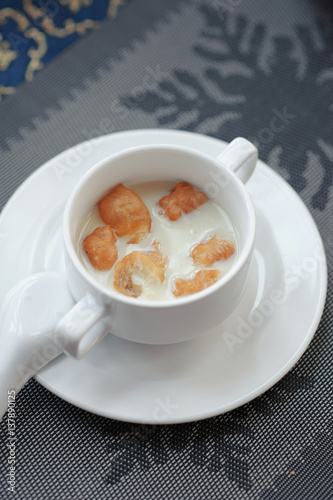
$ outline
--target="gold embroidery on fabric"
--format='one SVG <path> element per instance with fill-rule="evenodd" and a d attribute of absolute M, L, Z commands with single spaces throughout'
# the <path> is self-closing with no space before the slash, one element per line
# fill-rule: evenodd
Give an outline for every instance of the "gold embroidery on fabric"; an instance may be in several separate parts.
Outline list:
<path fill-rule="evenodd" d="M 17 23 L 17 26 L 20 31 L 23 31 L 28 28 L 30 23 L 29 21 L 24 15 L 17 11 L 11 8 L 4 8 L 0 10 L 0 24 L 4 24 L 7 19 L 9 18 L 13 20 Z"/>
<path fill-rule="evenodd" d="M 86 7 L 91 5 L 93 1 L 94 0 L 59 0 L 61 5 L 65 6 L 69 6 L 68 7 L 72 12 L 77 13 L 82 7 Z"/>
<path fill-rule="evenodd" d="M 70 35 L 74 33 L 81 35 L 85 34 L 88 29 L 95 28 L 99 27 L 99 22 L 88 19 L 82 21 L 76 22 L 71 19 L 66 19 L 63 23 L 63 27 L 56 27 L 53 21 L 52 15 L 48 15 L 46 10 L 42 8 L 38 8 L 33 4 L 33 0 L 23 0 L 23 6 L 25 11 L 33 18 L 39 20 L 39 24 L 47 34 L 60 38 L 63 38 Z"/>
<path fill-rule="evenodd" d="M 0 33 L 0 71 L 4 71 L 5 70 L 9 67 L 10 63 L 18 57 L 18 52 L 14 50 L 11 49 L 11 46 L 9 41 L 7 40 L 3 41 L 2 35 Z"/>
<path fill-rule="evenodd" d="M 114 18 L 116 15 L 119 7 L 125 3 L 125 1 L 123 0 L 110 0 L 108 7 L 108 11 L 107 13 L 108 17 Z"/>
<path fill-rule="evenodd" d="M 14 93 L 15 89 L 14 87 L 5 87 L 0 85 L 0 101 L 2 97 L 2 95 L 9 95 Z"/>
<path fill-rule="evenodd" d="M 32 1 L 30 0 L 23 0 L 23 7 L 24 11 L 28 13 L 33 19 L 37 19 L 46 15 L 47 15 L 47 13 L 45 9 L 39 8 L 33 5 Z"/>
<path fill-rule="evenodd" d="M 88 30 L 100 27 L 100 22 L 90 19 L 86 19 L 76 22 L 70 18 L 64 20 L 61 27 L 55 26 L 53 18 L 59 9 L 59 5 L 55 2 L 45 2 L 45 6 L 41 7 L 33 3 L 37 0 L 23 0 L 23 9 L 24 13 L 18 11 L 10 7 L 0 8 L 0 25 L 8 22 L 8 20 L 13 20 L 16 24 L 18 32 L 11 33 L 5 41 L 0 33 L 0 71 L 5 71 L 15 59 L 19 58 L 21 44 L 27 44 L 29 39 L 33 41 L 36 45 L 28 48 L 27 54 L 30 59 L 25 72 L 25 80 L 31 80 L 35 72 L 43 66 L 42 58 L 46 54 L 48 46 L 46 34 L 60 38 L 64 38 L 75 33 L 79 35 L 84 35 Z M 92 5 L 94 0 L 59 0 L 60 4 L 68 7 L 70 11 L 76 13 L 82 8 Z M 110 17 L 115 17 L 120 6 L 127 2 L 125 0 L 109 0 L 107 15 Z M 11 86 L 6 87 L 0 85 L 0 100 L 3 95 L 12 94 L 16 89 Z M 23 14 L 27 14 L 33 21 L 31 23 L 28 17 Z"/>
<path fill-rule="evenodd" d="M 12 19 L 16 22 L 18 30 L 21 31 L 24 37 L 21 43 L 27 39 L 31 39 L 36 43 L 37 47 L 31 47 L 28 51 L 28 57 L 30 57 L 29 63 L 26 69 L 25 76 L 27 80 L 31 80 L 35 71 L 43 66 L 41 59 L 45 54 L 47 49 L 46 36 L 35 28 L 30 28 L 30 21 L 21 13 L 9 8 L 7 8 L 0 10 L 0 24 L 4 24 L 8 19 Z M 16 35 L 16 39 L 20 37 L 20 35 Z"/>
<path fill-rule="evenodd" d="M 64 27 L 60 28 L 56 27 L 53 22 L 50 18 L 46 18 L 40 23 L 47 34 L 60 38 L 63 38 L 72 34 L 77 33 L 81 35 L 85 33 L 88 29 L 95 28 L 99 27 L 99 22 L 91 20 L 85 20 L 81 22 L 76 23 L 70 19 L 66 19 L 64 22 Z"/>
<path fill-rule="evenodd" d="M 37 48 L 30 48 L 28 51 L 28 55 L 31 60 L 28 65 L 25 74 L 25 80 L 31 81 L 33 77 L 34 72 L 43 67 L 43 63 L 42 63 L 41 59 L 45 54 L 47 50 L 47 44 L 45 35 L 39 31 L 35 28 L 31 28 L 24 33 L 29 38 L 33 39 L 37 43 Z"/>
<path fill-rule="evenodd" d="M 37 47 L 30 47 L 27 54 L 30 59 L 26 69 L 25 76 L 27 80 L 31 80 L 35 71 L 43 66 L 42 65 L 41 58 L 45 55 L 47 48 L 46 38 L 44 34 L 40 32 L 35 28 L 31 28 L 29 20 L 22 14 L 10 8 L 7 8 L 0 10 L 0 24 L 4 24 L 9 18 L 16 22 L 18 30 L 22 32 L 24 38 L 23 38 L 21 43 L 26 42 L 26 39 L 31 39 L 35 42 Z M 19 54 L 14 51 L 16 58 Z M 15 36 L 19 39 L 20 35 Z"/>

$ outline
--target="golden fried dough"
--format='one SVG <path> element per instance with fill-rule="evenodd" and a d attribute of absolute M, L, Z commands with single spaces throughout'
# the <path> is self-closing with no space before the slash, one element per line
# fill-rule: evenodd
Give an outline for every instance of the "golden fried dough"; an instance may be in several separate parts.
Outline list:
<path fill-rule="evenodd" d="M 120 237 L 125 236 L 131 236 L 130 240 L 126 243 L 138 243 L 151 231 L 151 218 L 148 209 L 139 196 L 132 190 L 126 187 L 122 184 L 118 184 L 113 190 L 99 201 L 98 206 L 100 216 L 105 223 L 110 225 L 114 230 L 116 235 Z"/>
<path fill-rule="evenodd" d="M 174 282 L 175 289 L 172 293 L 176 296 L 190 295 L 198 292 L 207 288 L 216 282 L 220 274 L 221 274 L 219 270 L 202 270 L 197 272 L 193 278 L 188 280 L 182 279 L 176 279 Z"/>
<path fill-rule="evenodd" d="M 83 249 L 86 253 L 93 267 L 100 271 L 105 271 L 111 269 L 118 257 L 118 253 L 115 245 L 116 241 L 112 228 L 108 225 L 106 225 L 95 229 L 92 233 L 85 238 L 83 242 Z"/>
<path fill-rule="evenodd" d="M 167 257 L 162 254 L 160 250 L 160 244 L 158 240 L 154 240 L 153 244 L 154 250 L 150 251 L 147 253 L 148 257 L 160 267 L 162 268 L 163 272 L 165 272 L 165 270 L 167 262 Z"/>
<path fill-rule="evenodd" d="M 234 253 L 235 249 L 234 244 L 222 239 L 218 239 L 215 234 L 210 240 L 205 243 L 201 243 L 194 248 L 191 253 L 191 256 L 196 265 L 206 267 L 212 266 L 214 262 L 227 259 Z"/>
<path fill-rule="evenodd" d="M 163 197 L 159 200 L 159 206 L 164 209 L 164 215 L 169 218 L 170 221 L 174 221 L 180 218 L 182 214 L 188 214 L 201 205 L 208 201 L 206 194 L 196 189 L 190 184 L 186 182 L 178 182 L 170 194 Z"/>
<path fill-rule="evenodd" d="M 162 283 L 164 280 L 164 269 L 161 267 L 146 255 L 138 251 L 133 251 L 116 264 L 114 274 L 114 288 L 119 292 L 125 295 L 133 297 L 137 297 L 141 294 L 143 285 L 150 283 Z"/>

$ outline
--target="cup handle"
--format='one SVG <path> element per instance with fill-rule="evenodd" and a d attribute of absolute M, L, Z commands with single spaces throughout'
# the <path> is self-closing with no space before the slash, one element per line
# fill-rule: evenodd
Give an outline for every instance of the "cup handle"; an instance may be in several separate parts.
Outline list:
<path fill-rule="evenodd" d="M 77 359 L 81 359 L 98 343 L 105 337 L 110 330 L 109 326 L 102 319 L 109 315 L 110 307 L 98 301 L 91 293 L 87 293 L 60 321 L 57 325 L 53 333 L 55 342 L 63 349 L 63 351 Z"/>
<path fill-rule="evenodd" d="M 253 144 L 244 138 L 238 137 L 233 140 L 227 147 L 216 159 L 223 164 L 227 168 L 235 173 L 237 172 L 237 176 L 241 179 L 244 184 L 249 180 L 255 169 L 258 158 L 258 150 Z M 241 168 L 240 172 L 237 171 Z"/>

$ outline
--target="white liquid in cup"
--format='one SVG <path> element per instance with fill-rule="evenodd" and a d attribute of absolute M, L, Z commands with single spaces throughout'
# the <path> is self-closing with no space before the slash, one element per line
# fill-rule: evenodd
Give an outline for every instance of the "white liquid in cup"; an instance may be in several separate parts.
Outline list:
<path fill-rule="evenodd" d="M 175 187 L 176 182 L 160 181 L 156 182 L 146 182 L 129 186 L 138 194 L 149 210 L 152 221 L 151 233 L 138 244 L 127 244 L 130 236 L 117 238 L 118 262 L 126 255 L 134 251 L 146 252 L 153 249 L 153 243 L 156 239 L 160 244 L 160 250 L 162 254 L 167 256 L 168 260 L 165 275 L 165 280 L 163 284 L 150 283 L 146 284 L 141 282 L 143 286 L 141 295 L 133 300 L 145 299 L 154 301 L 165 300 L 180 300 L 172 294 L 174 278 L 190 279 L 199 269 L 219 269 L 221 273 L 220 278 L 228 272 L 236 261 L 239 252 L 235 230 L 229 218 L 221 206 L 211 199 L 190 213 L 183 216 L 176 221 L 171 221 L 163 215 L 163 211 L 158 205 L 158 201 Z M 220 239 L 224 239 L 234 244 L 235 250 L 234 254 L 226 260 L 216 262 L 208 268 L 203 268 L 195 266 L 190 256 L 192 249 L 197 245 L 208 240 L 215 235 Z M 95 206 L 85 217 L 84 222 L 77 245 L 77 253 L 86 270 L 99 282 L 108 288 L 114 289 L 113 284 L 114 269 L 116 264 L 108 271 L 98 271 L 93 268 L 83 249 L 82 244 L 85 237 L 92 233 L 95 228 L 106 225 L 99 216 L 98 206 Z"/>

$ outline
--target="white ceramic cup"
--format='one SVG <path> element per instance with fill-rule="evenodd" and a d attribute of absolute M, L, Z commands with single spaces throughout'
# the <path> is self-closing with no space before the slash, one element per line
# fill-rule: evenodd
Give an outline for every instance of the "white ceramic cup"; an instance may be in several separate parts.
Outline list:
<path fill-rule="evenodd" d="M 239 303 L 248 279 L 253 252 L 255 233 L 255 213 L 249 194 L 244 185 L 255 169 L 258 153 L 254 145 L 242 138 L 236 138 L 215 160 L 204 154 L 184 147 L 160 145 L 149 145 L 132 148 L 105 159 L 90 170 L 81 180 L 70 197 L 64 213 L 63 230 L 68 286 L 77 304 L 60 322 L 55 331 L 56 342 L 69 354 L 77 358 L 82 357 L 109 332 L 128 340 L 150 344 L 167 344 L 189 340 L 207 332 L 227 318 Z M 162 180 L 173 181 L 187 181 L 205 192 L 223 207 L 235 227 L 239 248 L 237 260 L 227 274 L 210 287 L 193 295 L 166 301 L 139 300 L 125 296 L 97 282 L 84 267 L 78 256 L 76 248 L 84 218 L 94 205 L 118 183 L 130 185 L 141 182 Z"/>

